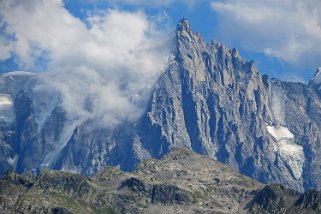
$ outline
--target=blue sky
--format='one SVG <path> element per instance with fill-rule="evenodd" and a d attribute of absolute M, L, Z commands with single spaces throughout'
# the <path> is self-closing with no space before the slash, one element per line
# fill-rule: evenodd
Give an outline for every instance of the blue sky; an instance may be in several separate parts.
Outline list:
<path fill-rule="evenodd" d="M 66 0 L 62 3 L 58 0 L 49 0 L 53 5 L 48 5 L 42 1 L 28 0 L 23 3 L 18 0 L 13 0 L 11 5 L 1 1 L 0 18 L 1 35 L 0 46 L 0 72 L 6 72 L 12 70 L 46 71 L 55 66 L 59 66 L 65 63 L 62 59 L 56 60 L 55 55 L 69 50 L 46 45 L 49 39 L 34 34 L 48 34 L 52 31 L 59 31 L 59 29 L 40 29 L 45 23 L 39 25 L 39 31 L 30 28 L 19 15 L 21 10 L 26 11 L 34 6 L 50 13 L 73 18 L 76 26 L 83 28 L 77 21 L 78 19 L 88 25 L 88 17 L 93 17 L 98 13 L 110 10 L 128 13 L 142 13 L 148 21 L 161 26 L 153 31 L 170 32 L 174 32 L 176 23 L 183 17 L 187 18 L 190 22 L 194 31 L 200 32 L 204 39 L 208 42 L 212 39 L 224 44 L 230 48 L 237 47 L 244 58 L 255 61 L 259 71 L 284 80 L 307 82 L 312 76 L 316 68 L 321 65 L 321 3 L 317 0 L 285 0 L 281 2 L 276 0 L 184 0 L 166 0 L 162 1 L 150 0 Z M 37 26 L 37 17 L 31 17 L 32 24 Z M 75 60 L 79 57 L 74 53 L 67 56 Z M 48 21 L 48 25 L 55 22 L 52 17 Z M 32 16 L 32 12 L 26 12 L 24 16 Z M 54 44 L 65 44 L 58 40 Z M 75 40 L 83 41 L 82 39 L 76 38 Z M 85 56 L 79 56 L 80 60 Z M 18 37 L 13 39 L 9 37 Z"/>

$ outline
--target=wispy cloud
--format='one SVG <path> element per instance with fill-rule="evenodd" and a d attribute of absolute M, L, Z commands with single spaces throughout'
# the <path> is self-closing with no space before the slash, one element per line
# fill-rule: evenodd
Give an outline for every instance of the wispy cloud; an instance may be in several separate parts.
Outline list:
<path fill-rule="evenodd" d="M 178 3 L 189 8 L 193 7 L 196 4 L 200 1 L 211 1 L 209 0 L 160 0 L 162 1 L 158 0 L 90 0 L 85 2 L 89 3 L 87 2 L 96 3 L 100 3 L 105 2 L 110 3 L 116 5 L 116 6 L 121 4 L 139 6 L 144 6 L 156 8 L 161 7 L 168 7 L 175 3 Z M 84 1 L 82 0 L 77 0 L 80 1 Z"/>
<path fill-rule="evenodd" d="M 174 0 L 161 0 L 163 1 L 155 0 L 105 0 L 107 1 L 115 4 L 122 3 L 134 5 L 139 5 L 150 6 L 157 7 L 164 6 L 168 6 L 173 3 Z"/>
<path fill-rule="evenodd" d="M 171 41 L 171 36 L 168 29 L 159 26 L 167 26 L 157 22 L 166 22 L 166 17 L 162 19 L 158 17 L 148 17 L 142 12 L 127 12 L 116 10 L 102 11 L 98 14 L 88 16 L 85 21 L 75 17 L 66 10 L 61 0 L 23 1 L 0 1 L 0 15 L 4 30 L 1 35 L 0 48 L 2 52 L 0 61 L 13 56 L 21 68 L 29 71 L 38 67 L 40 62 L 43 66 L 44 71 L 43 75 L 47 80 L 47 84 L 60 92 L 63 99 L 62 105 L 71 118 L 81 117 L 95 120 L 111 128 L 125 120 L 136 120 L 144 110 L 144 105 L 156 79 L 164 69 L 164 65 L 170 53 Z M 4 35 L 13 35 L 10 39 Z"/>
<path fill-rule="evenodd" d="M 294 66 L 312 66 L 317 67 L 321 62 L 321 1 L 317 0 L 282 0 L 284 1 L 272 0 L 268 1 L 262 0 L 216 0 L 211 3 L 212 9 L 219 15 L 218 19 L 219 29 L 217 33 L 229 43 L 237 43 L 247 50 L 259 52 L 263 52 L 268 55 L 276 57 Z"/>

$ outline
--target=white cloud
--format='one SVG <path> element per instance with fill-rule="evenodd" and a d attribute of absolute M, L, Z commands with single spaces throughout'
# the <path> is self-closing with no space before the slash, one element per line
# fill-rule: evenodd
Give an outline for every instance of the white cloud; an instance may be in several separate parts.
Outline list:
<path fill-rule="evenodd" d="M 4 42 L 2 41 L 0 41 L 0 62 L 1 60 L 5 60 L 9 58 L 10 58 L 11 54 L 10 53 L 11 47 Z"/>
<path fill-rule="evenodd" d="M 126 4 L 137 5 L 144 5 L 156 7 L 163 6 L 168 6 L 173 3 L 173 0 L 161 0 L 163 1 L 155 0 L 106 0 L 113 3 L 117 3 L 121 2 Z"/>
<path fill-rule="evenodd" d="M 13 52 L 22 69 L 31 70 L 37 68 L 40 58 L 46 62 L 44 77 L 47 79 L 47 84 L 57 90 L 62 94 L 63 101 L 62 105 L 72 118 L 85 118 L 92 119 L 111 127 L 116 125 L 125 120 L 135 120 L 141 115 L 148 95 L 151 91 L 155 80 L 162 72 L 166 61 L 170 53 L 171 39 L 167 29 L 157 26 L 165 20 L 158 17 L 148 17 L 142 12 L 127 12 L 116 10 L 103 11 L 89 17 L 85 20 L 81 20 L 75 17 L 66 10 L 61 0 L 50 0 L 30 1 L 0 1 L 0 15 L 6 24 L 5 33 L 14 35 L 14 40 L 10 42 L 7 53 Z M 2 61 L 10 54 L 3 54 Z"/>
<path fill-rule="evenodd" d="M 237 43 L 247 50 L 259 52 L 263 52 L 268 55 L 274 56 L 295 66 L 312 66 L 317 67 L 321 62 L 321 1 L 317 0 L 271 0 L 267 1 L 263 0 L 216 0 L 211 3 L 211 7 L 218 15 L 218 36 L 226 42 L 234 44 Z"/>
<path fill-rule="evenodd" d="M 189 8 L 193 7 L 194 5 L 200 1 L 210 1 L 208 0 L 164 0 L 88 0 L 86 2 L 98 3 L 107 2 L 116 5 L 123 4 L 128 5 L 141 6 L 154 7 L 152 8 L 162 7 L 166 7 L 170 6 L 175 3 L 180 3 L 180 4 Z M 80 1 L 84 1 L 82 0 L 77 0 Z"/>

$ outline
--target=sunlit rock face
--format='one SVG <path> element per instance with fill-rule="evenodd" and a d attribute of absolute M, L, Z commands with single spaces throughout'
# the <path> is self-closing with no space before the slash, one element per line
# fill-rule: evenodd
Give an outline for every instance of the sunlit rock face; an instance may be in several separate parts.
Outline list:
<path fill-rule="evenodd" d="M 204 42 L 199 34 L 194 32 L 185 18 L 178 23 L 175 38 L 176 49 L 166 69 L 157 82 L 151 95 L 143 116 L 134 122 L 125 122 L 112 129 L 96 125 L 98 121 L 79 118 L 69 118 L 61 105 L 61 95 L 57 91 L 46 88 L 41 77 L 33 74 L 18 72 L 0 76 L 0 168 L 2 172 L 11 167 L 19 172 L 27 171 L 36 173 L 42 168 L 51 168 L 75 172 L 87 175 L 92 174 L 108 165 L 116 165 L 125 170 L 132 170 L 141 160 L 151 157 L 159 158 L 173 147 L 188 147 L 195 151 L 227 164 L 242 173 L 263 182 L 276 182 L 298 190 L 313 188 L 321 189 L 321 152 L 320 148 L 321 130 L 321 102 L 317 76 L 307 85 L 301 83 L 283 82 L 260 74 L 256 69 L 253 61 L 247 61 L 241 57 L 236 49 L 230 50 L 223 45 L 215 42 L 208 44 Z"/>
<path fill-rule="evenodd" d="M 178 25 L 176 34 L 177 42 L 176 58 L 171 63 L 168 69 L 160 79 L 152 96 L 149 109 L 141 123 L 139 135 L 141 144 L 152 156 L 157 156 L 168 151 L 170 147 L 188 146 L 198 153 L 205 154 L 231 166 L 241 172 L 264 182 L 277 182 L 299 190 L 310 187 L 321 187 L 320 160 L 320 153 L 318 149 L 320 140 L 320 108 L 321 104 L 318 92 L 313 86 L 300 83 L 283 82 L 278 80 L 270 80 L 267 75 L 262 75 L 256 70 L 253 62 L 242 59 L 236 49 L 231 50 L 218 43 L 206 44 L 201 38 L 199 34 L 193 32 L 187 20 L 183 19 Z"/>

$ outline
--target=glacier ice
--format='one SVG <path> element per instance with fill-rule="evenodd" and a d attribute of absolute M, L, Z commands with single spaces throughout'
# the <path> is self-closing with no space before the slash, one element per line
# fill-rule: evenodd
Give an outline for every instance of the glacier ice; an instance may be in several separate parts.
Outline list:
<path fill-rule="evenodd" d="M 302 170 L 305 158 L 304 155 L 303 147 L 294 143 L 293 144 L 294 136 L 287 127 L 279 125 L 275 126 L 268 126 L 267 124 L 267 129 L 270 135 L 274 138 L 275 142 L 273 146 L 274 152 L 276 152 L 281 158 L 287 164 L 291 170 L 293 175 L 296 179 L 300 179 L 302 175 Z"/>

